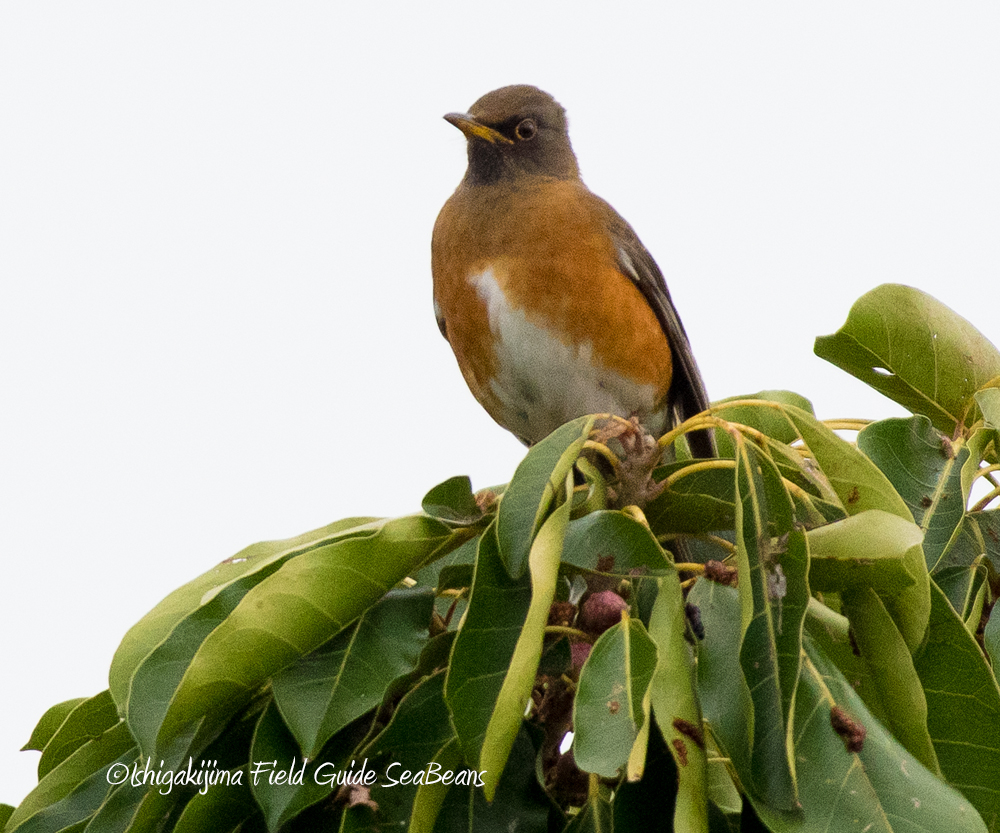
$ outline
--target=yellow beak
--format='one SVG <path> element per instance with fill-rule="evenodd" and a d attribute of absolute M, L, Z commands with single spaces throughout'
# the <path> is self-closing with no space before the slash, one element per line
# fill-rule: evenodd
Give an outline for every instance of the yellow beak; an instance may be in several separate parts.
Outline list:
<path fill-rule="evenodd" d="M 494 144 L 513 144 L 513 141 L 496 130 L 485 125 L 478 121 L 472 115 L 461 113 L 449 113 L 444 116 L 445 120 L 459 129 L 469 139 L 476 138 L 484 140 Z"/>

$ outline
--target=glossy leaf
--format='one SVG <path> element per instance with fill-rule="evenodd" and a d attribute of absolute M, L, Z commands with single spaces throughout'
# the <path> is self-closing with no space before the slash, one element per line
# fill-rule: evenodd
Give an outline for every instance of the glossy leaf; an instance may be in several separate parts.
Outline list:
<path fill-rule="evenodd" d="M 232 833 L 243 830 L 243 825 L 251 818 L 260 812 L 255 803 L 245 776 L 239 785 L 217 786 L 195 796 L 187 804 L 183 812 L 172 829 L 172 833 L 204 833 L 208 831 L 215 833 Z"/>
<path fill-rule="evenodd" d="M 604 632 L 594 645 L 582 669 L 574 702 L 573 718 L 574 732 L 573 749 L 575 760 L 580 769 L 609 778 L 615 777 L 625 768 L 637 739 L 648 718 L 648 706 L 643 703 L 656 668 L 657 658 L 656 646 L 640 622 L 625 615 L 621 622 Z"/>
<path fill-rule="evenodd" d="M 291 733 L 283 721 L 273 701 L 261 716 L 254 736 L 249 765 L 247 783 L 257 804 L 262 810 L 269 830 L 276 830 L 310 806 L 332 795 L 338 788 L 325 783 L 318 783 L 316 775 L 317 771 L 323 774 L 351 770 L 347 765 L 351 752 L 350 746 L 343 744 L 331 755 L 324 753 L 305 758 Z"/>
<path fill-rule="evenodd" d="M 547 437 L 532 447 L 517 469 L 501 500 L 496 519 L 496 535 L 500 556 L 510 576 L 518 578 L 524 573 L 535 534 L 540 530 L 581 450 L 593 424 L 593 417 L 587 416 L 576 419 L 558 428 Z"/>
<path fill-rule="evenodd" d="M 982 815 L 990 831 L 1000 831 L 1000 690 L 980 648 L 936 585 L 932 594 L 933 606 L 927 642 L 914 657 L 915 667 L 926 694 L 928 709 L 928 727 L 945 778 L 963 793 Z"/>
<path fill-rule="evenodd" d="M 707 765 L 705 742 L 695 683 L 695 670 L 692 651 L 686 640 L 687 624 L 684 599 L 676 572 L 670 571 L 658 580 L 659 592 L 650 617 L 648 633 L 657 650 L 657 663 L 649 691 L 654 716 L 675 763 L 678 789 L 673 819 L 673 830 L 677 833 L 704 833 L 708 830 Z"/>
<path fill-rule="evenodd" d="M 732 471 L 720 468 L 697 470 L 683 476 L 648 503 L 644 511 L 651 528 L 655 534 L 676 533 L 697 534 L 732 528 L 735 514 Z M 671 463 L 654 470 L 654 477 L 659 483 L 676 473 L 688 469 L 692 464 L 688 461 Z"/>
<path fill-rule="evenodd" d="M 795 703 L 794 732 L 790 740 L 794 748 L 796 777 L 801 808 L 798 816 L 778 813 L 751 795 L 757 812 L 774 833 L 855 833 L 861 829 L 873 833 L 894 833 L 899 830 L 981 833 L 987 830 L 970 804 L 957 792 L 934 776 L 909 754 L 879 724 L 834 665 L 806 638 L 803 643 L 808 659 L 803 662 Z M 733 624 L 739 622 L 739 602 L 735 589 L 699 580 L 688 597 L 699 606 L 706 636 L 699 644 L 699 692 L 710 727 L 745 784 L 748 776 L 745 750 L 734 757 L 733 750 L 745 749 L 749 727 L 746 722 L 748 697 L 733 652 L 734 647 Z M 865 728 L 867 734 L 860 752 L 849 752 L 831 725 L 831 709 L 836 705 Z"/>
<path fill-rule="evenodd" d="M 257 543 L 244 549 L 168 595 L 127 632 L 113 659 L 110 674 L 110 691 L 121 715 L 126 713 L 130 681 L 137 667 L 173 630 L 179 623 L 235 582 L 241 582 L 246 589 L 252 586 L 276 569 L 284 559 L 340 538 L 371 533 L 372 525 L 384 523 L 372 518 L 348 518 L 289 539 Z M 264 575 L 254 575 L 263 571 Z"/>
<path fill-rule="evenodd" d="M 857 587 L 869 587 L 882 596 L 896 594 L 915 584 L 916 579 L 908 570 L 908 554 L 913 547 L 919 547 L 923 538 L 922 530 L 912 522 L 880 510 L 868 510 L 829 525 L 812 530 L 807 533 L 810 551 L 810 584 L 813 590 L 824 592 L 837 592 Z"/>
<path fill-rule="evenodd" d="M 513 580 L 506 571 L 500 559 L 495 536 L 495 527 L 491 526 L 483 534 L 480 540 L 470 601 L 454 644 L 448 669 L 445 696 L 466 761 L 478 766 L 487 730 L 517 645 L 531 603 L 532 593 L 530 574 Z"/>
<path fill-rule="evenodd" d="M 168 763 L 185 757 L 192 742 L 214 724 L 221 723 L 241 707 L 270 676 L 325 642 L 368 608 L 401 579 L 453 540 L 448 527 L 433 519 L 417 516 L 388 521 L 369 535 L 349 537 L 302 553 L 283 562 L 278 570 L 247 591 L 221 622 L 192 622 L 193 638 L 175 628 L 178 639 L 162 643 L 136 672 L 132 692 L 142 682 L 150 710 L 137 715 L 130 704 L 129 722 L 143 749 L 154 748 Z M 232 586 L 190 618 L 194 618 L 238 584 Z M 256 648 L 246 651 L 247 640 Z M 179 657 L 170 656 L 174 647 Z"/>
<path fill-rule="evenodd" d="M 964 446 L 956 454 L 950 441 L 936 430 L 926 416 L 915 416 L 907 419 L 887 419 L 868 426 L 859 433 L 857 439 L 858 447 L 883 471 L 907 505 L 915 521 L 924 532 L 923 550 L 928 570 L 933 571 L 939 566 L 952 538 L 957 536 L 965 511 L 966 496 L 962 486 L 962 470 L 970 451 Z"/>
<path fill-rule="evenodd" d="M 305 756 L 315 758 L 321 748 L 339 730 L 378 704 L 393 681 L 413 669 L 428 638 L 428 629 L 433 603 L 433 593 L 428 589 L 393 591 L 363 614 L 355 625 L 342 631 L 328 643 L 271 678 L 275 702 Z"/>
<path fill-rule="evenodd" d="M 852 307 L 846 322 L 837 333 L 816 339 L 815 353 L 850 373 L 916 414 L 927 415 L 936 428 L 951 436 L 960 422 L 970 425 L 975 417 L 975 392 L 1000 374 L 1000 353 L 975 327 L 948 307 L 923 292 L 908 286 L 885 284 L 862 296 Z"/>

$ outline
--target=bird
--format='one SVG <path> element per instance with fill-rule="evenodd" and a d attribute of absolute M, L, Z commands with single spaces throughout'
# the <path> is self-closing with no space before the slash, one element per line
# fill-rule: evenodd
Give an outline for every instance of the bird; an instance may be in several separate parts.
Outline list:
<path fill-rule="evenodd" d="M 449 343 L 470 391 L 495 421 L 530 447 L 569 420 L 591 413 L 608 413 L 637 421 L 655 437 L 709 406 L 707 393 L 682 322 L 672 302 L 663 274 L 633 229 L 612 206 L 585 186 L 570 140 L 565 109 L 551 95 L 534 86 L 520 84 L 499 88 L 480 97 L 467 112 L 450 112 L 443 118 L 465 134 L 468 162 L 464 177 L 437 217 L 432 234 L 431 259 L 435 316 L 441 333 Z M 688 444 L 694 457 L 715 456 L 710 432 L 690 432 Z"/>

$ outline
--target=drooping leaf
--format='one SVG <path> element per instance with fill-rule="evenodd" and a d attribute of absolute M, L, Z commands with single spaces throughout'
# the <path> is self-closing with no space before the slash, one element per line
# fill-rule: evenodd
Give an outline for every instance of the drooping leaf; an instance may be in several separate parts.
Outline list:
<path fill-rule="evenodd" d="M 576 419 L 558 428 L 547 437 L 532 447 L 517 469 L 501 500 L 496 519 L 496 535 L 500 556 L 509 574 L 516 579 L 526 570 L 532 542 L 553 506 L 556 497 L 580 453 L 593 425 L 593 417 L 587 416 Z"/>
<path fill-rule="evenodd" d="M 561 504 L 548 516 L 532 542 L 528 558 L 530 598 L 520 631 L 510 630 L 504 635 L 506 645 L 512 647 L 508 668 L 502 669 L 467 653 L 483 640 L 482 628 L 465 635 L 471 618 L 467 615 L 455 644 L 447 682 L 446 695 L 466 758 L 486 773 L 484 792 L 487 800 L 492 800 L 508 756 L 519 731 L 531 693 L 542 652 L 546 623 L 555 595 L 563 544 L 572 506 L 573 474 L 567 470 Z M 495 698 L 485 698 L 473 704 L 460 702 L 468 695 L 462 693 L 471 675 L 491 674 L 490 689 L 496 691 Z M 505 599 L 491 588 L 487 592 L 487 606 L 504 603 Z M 478 562 L 469 610 L 477 603 L 479 569 Z M 479 710 L 479 719 L 466 722 L 471 710 Z M 455 667 L 462 653 L 467 658 L 464 667 Z M 458 713 L 460 709 L 465 715 L 460 729 Z M 516 589 L 513 596 L 519 601 L 524 597 Z M 488 626 L 487 635 L 495 628 L 495 624 Z M 485 556 L 481 549 L 479 561 Z"/>
<path fill-rule="evenodd" d="M 513 823 L 517 830 L 527 833 L 545 833 L 549 828 L 547 821 L 552 804 L 537 781 L 535 770 L 537 751 L 526 729 L 523 725 L 512 748 L 492 801 L 487 801 L 483 790 L 471 783 L 445 786 L 440 780 L 429 786 L 421 786 L 418 791 L 410 830 L 431 830 L 426 821 L 433 817 L 435 823 L 433 830 L 443 833 L 460 830 L 470 833 L 498 833 L 509 829 Z M 442 800 L 435 816 L 430 812 L 422 813 L 424 795 L 435 791 Z M 461 770 L 457 764 L 452 768 L 453 757 L 442 763 L 442 770 L 435 774 L 438 779 L 444 779 L 447 772 Z"/>
<path fill-rule="evenodd" d="M 915 521 L 924 532 L 923 550 L 928 570 L 933 572 L 939 565 L 953 537 L 957 536 L 964 515 L 966 498 L 962 486 L 962 469 L 970 453 L 964 445 L 956 454 L 950 441 L 936 430 L 926 416 L 915 416 L 907 419 L 887 419 L 864 428 L 857 436 L 858 447 L 883 471 L 907 505 Z"/>
<path fill-rule="evenodd" d="M 362 615 L 357 624 L 341 632 L 331 641 L 274 676 L 272 684 L 276 705 L 305 755 L 314 759 L 319 751 L 335 733 L 379 703 L 392 682 L 413 669 L 428 638 L 428 629 L 433 602 L 433 593 L 425 587 L 391 592 Z"/>
<path fill-rule="evenodd" d="M 914 657 L 915 667 L 925 692 L 928 708 L 928 728 L 945 778 L 966 796 L 981 814 L 991 832 L 1000 830 L 1000 690 L 981 650 L 940 589 L 933 585 L 931 619 L 927 642 Z"/>
<path fill-rule="evenodd" d="M 609 778 L 615 777 L 624 770 L 638 738 L 648 719 L 648 706 L 643 703 L 656 668 L 657 654 L 655 645 L 640 622 L 625 615 L 621 622 L 604 632 L 594 645 L 582 669 L 574 702 L 573 717 L 574 732 L 573 749 L 576 762 L 580 769 Z M 645 747 L 641 754 L 645 759 Z"/>
<path fill-rule="evenodd" d="M 222 786 L 217 786 L 195 796 L 187 804 L 183 812 L 172 829 L 173 833 L 203 833 L 208 830 L 217 833 L 234 833 L 245 830 L 248 819 L 261 814 L 254 800 L 245 776 L 240 782 Z"/>
<path fill-rule="evenodd" d="M 797 804 L 796 789 L 787 739 L 789 735 L 800 662 L 802 625 L 808 596 L 808 551 L 803 531 L 795 529 L 791 502 L 773 463 L 754 446 L 741 440 L 737 444 L 736 493 L 737 497 L 736 528 L 743 641 L 740 646 L 740 663 L 753 702 L 753 725 L 748 790 L 777 812 L 794 813 Z"/>
<path fill-rule="evenodd" d="M 755 809 L 770 830 L 779 833 L 852 833 L 867 829 L 868 833 L 896 833 L 901 830 L 983 833 L 987 830 L 973 808 L 960 794 L 930 773 L 883 729 L 833 664 L 806 637 L 803 642 L 808 659 L 803 662 L 795 702 L 793 743 L 800 810 L 799 817 L 778 813 L 752 796 Z M 739 622 L 739 602 L 735 589 L 699 580 L 689 597 L 700 609 L 706 637 L 698 643 L 699 694 L 711 730 L 744 783 L 748 780 L 746 743 L 748 734 L 756 730 L 749 725 L 749 698 L 733 655 L 732 627 Z M 859 753 L 848 751 L 846 741 L 853 738 L 838 736 L 830 721 L 834 706 L 865 730 Z"/>
<path fill-rule="evenodd" d="M 865 664 L 891 730 L 900 743 L 917 759 L 932 772 L 938 772 L 938 763 L 927 725 L 928 706 L 910 652 L 880 597 L 870 588 L 858 587 L 843 595 L 843 610 L 850 621 L 855 644 Z"/>
<path fill-rule="evenodd" d="M 959 423 L 972 424 L 977 409 L 973 394 L 1000 374 L 1000 352 L 970 323 L 942 303 L 915 288 L 894 284 L 884 284 L 862 296 L 852 307 L 845 324 L 833 335 L 816 338 L 815 353 L 850 373 L 914 413 L 928 416 L 936 428 L 951 436 Z"/>
<path fill-rule="evenodd" d="M 428 764 L 438 759 L 443 751 L 456 738 L 444 699 L 444 673 L 438 673 L 421 682 L 401 700 L 390 722 L 382 732 L 357 753 L 355 760 L 376 775 L 370 787 L 370 797 L 378 806 L 378 822 L 386 829 L 393 827 L 404 830 L 411 816 L 415 798 L 428 769 Z M 342 830 L 349 831 L 368 829 L 369 813 L 365 807 L 355 806 L 346 810 Z M 480 783 L 479 774 L 463 766 L 460 770 L 462 782 Z M 419 772 L 426 773 L 413 783 Z"/>
<path fill-rule="evenodd" d="M 706 746 L 695 682 L 695 670 L 692 651 L 686 640 L 687 623 L 684 600 L 677 574 L 671 571 L 659 579 L 659 592 L 649 620 L 649 635 L 657 649 L 657 665 L 650 687 L 650 701 L 660 732 L 650 734 L 662 735 L 668 746 L 676 767 L 677 796 L 673 818 L 673 830 L 677 833 L 706 833 L 708 829 L 707 770 Z"/>

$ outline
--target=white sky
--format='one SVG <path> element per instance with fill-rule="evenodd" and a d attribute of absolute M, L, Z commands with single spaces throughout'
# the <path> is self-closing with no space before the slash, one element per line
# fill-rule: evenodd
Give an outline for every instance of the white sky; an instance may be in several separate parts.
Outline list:
<path fill-rule="evenodd" d="M 523 452 L 473 401 L 432 318 L 428 248 L 433 220 L 465 169 L 464 139 L 441 118 L 501 84 L 534 82 L 565 104 L 585 180 L 632 223 L 666 274 L 713 398 L 784 386 L 812 398 L 821 416 L 885 417 L 902 411 L 812 354 L 813 337 L 837 330 L 857 296 L 885 281 L 910 283 L 939 297 L 1000 343 L 1000 6 L 986 2 L 662 3 L 468 3 L 41 2 L 0 3 L 0 537 L 4 542 L 0 605 L 0 801 L 16 804 L 33 785 L 37 754 L 17 752 L 48 705 L 104 689 L 111 655 L 125 631 L 167 593 L 253 541 L 286 537 L 352 514 L 398 515 L 417 510 L 425 490 L 451 475 L 468 473 L 477 488 L 507 481 Z"/>

